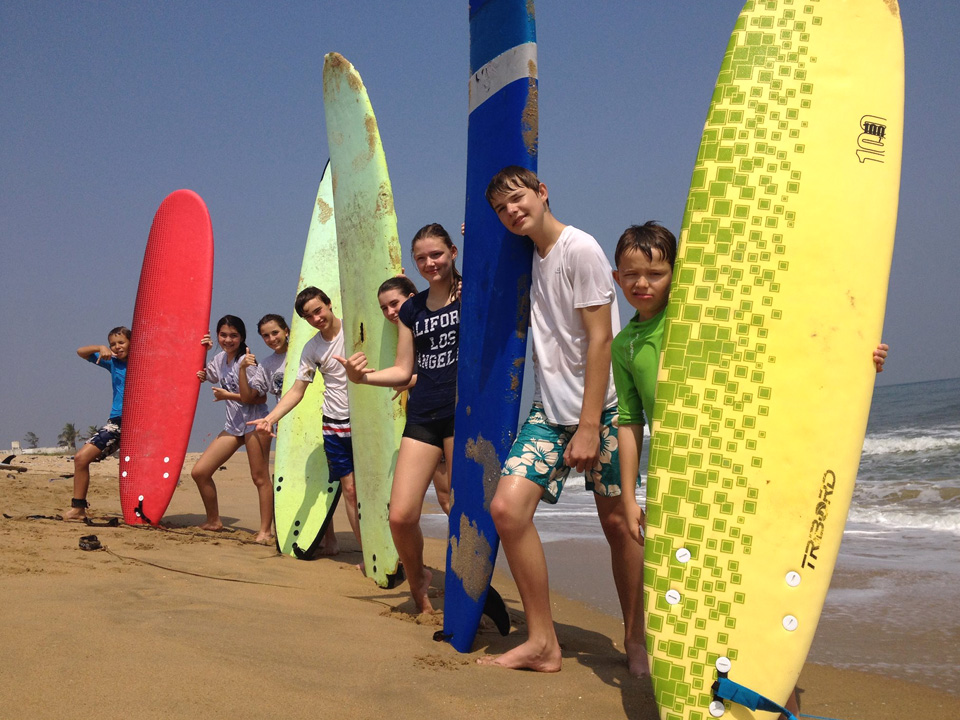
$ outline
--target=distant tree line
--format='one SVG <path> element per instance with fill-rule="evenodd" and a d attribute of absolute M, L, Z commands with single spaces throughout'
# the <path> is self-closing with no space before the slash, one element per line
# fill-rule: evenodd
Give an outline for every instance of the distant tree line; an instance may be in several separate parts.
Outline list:
<path fill-rule="evenodd" d="M 57 438 L 58 447 L 64 447 L 73 450 L 75 450 L 78 443 L 83 442 L 91 437 L 100 429 L 94 425 L 89 426 L 85 433 L 81 432 L 74 423 L 66 423 Z M 34 449 L 39 447 L 39 438 L 37 434 L 31 431 L 26 433 L 23 439 L 24 446 L 28 449 Z"/>

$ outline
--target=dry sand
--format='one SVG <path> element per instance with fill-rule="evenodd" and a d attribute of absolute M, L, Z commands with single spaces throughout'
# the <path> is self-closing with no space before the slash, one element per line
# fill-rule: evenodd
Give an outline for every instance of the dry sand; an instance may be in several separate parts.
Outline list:
<path fill-rule="evenodd" d="M 164 521 L 170 530 L 129 527 L 103 528 L 27 516 L 57 514 L 70 505 L 72 462 L 64 457 L 19 456 L 12 462 L 28 467 L 27 473 L 0 472 L 3 518 L 0 522 L 0 602 L 3 608 L 3 656 L 0 662 L 0 718 L 392 718 L 598 718 L 656 718 L 649 682 L 628 675 L 621 647 L 622 627 L 618 619 L 554 594 L 555 618 L 564 653 L 563 672 L 551 676 L 477 666 L 475 658 L 512 647 L 525 632 L 516 588 L 499 572 L 494 581 L 511 611 L 514 629 L 508 639 L 483 628 L 474 652 L 465 656 L 431 638 L 442 619 L 414 617 L 406 586 L 383 591 L 353 568 L 360 559 L 342 513 L 336 521 L 343 554 L 311 562 L 294 560 L 251 542 L 256 528 L 256 498 L 243 454 L 236 455 L 216 476 L 226 533 L 207 533 L 190 527 L 202 520 L 202 505 L 188 471 L 196 457 L 192 453 Z M 800 680 L 803 713 L 847 720 L 933 719 L 953 717 L 957 696 L 891 678 L 808 664 Z M 92 467 L 91 515 L 97 519 L 120 515 L 115 458 Z M 425 554 L 442 589 L 443 543 L 428 539 Z M 80 536 L 96 533 L 106 549 L 87 553 L 77 547 Z"/>

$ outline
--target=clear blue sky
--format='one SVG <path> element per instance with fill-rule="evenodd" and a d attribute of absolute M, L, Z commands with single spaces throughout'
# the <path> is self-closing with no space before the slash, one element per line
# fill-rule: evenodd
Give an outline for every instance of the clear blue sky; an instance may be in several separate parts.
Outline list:
<path fill-rule="evenodd" d="M 156 207 L 171 190 L 188 187 L 202 194 L 211 212 L 217 248 L 212 315 L 238 314 L 252 327 L 264 312 L 290 314 L 311 208 L 327 153 L 321 75 L 324 52 L 339 51 L 360 70 L 375 108 L 391 173 L 402 243 L 430 220 L 454 229 L 461 223 L 464 202 L 468 58 L 467 3 L 448 0 L 409 2 L 63 2 L 4 0 L 0 5 L 0 207 L 4 371 L 0 389 L 0 448 L 32 431 L 48 446 L 67 421 L 84 428 L 105 421 L 110 399 L 109 375 L 79 360 L 73 351 L 81 345 L 103 342 L 110 326 L 130 323 L 145 242 Z M 623 227 L 655 218 L 678 230 L 707 106 L 740 0 L 608 3 L 541 0 L 537 13 L 540 79 L 540 170 L 558 218 L 593 233 L 610 253 Z M 960 265 L 960 145 L 956 136 L 960 108 L 955 73 L 960 66 L 960 5 L 953 0 L 902 3 L 907 65 L 906 130 L 899 222 L 884 335 L 894 350 L 881 384 L 960 376 L 958 269 Z M 222 427 L 222 408 L 213 404 L 204 386 L 191 447 L 197 448 Z M 254 351 L 266 351 L 258 337 L 251 338 Z"/>

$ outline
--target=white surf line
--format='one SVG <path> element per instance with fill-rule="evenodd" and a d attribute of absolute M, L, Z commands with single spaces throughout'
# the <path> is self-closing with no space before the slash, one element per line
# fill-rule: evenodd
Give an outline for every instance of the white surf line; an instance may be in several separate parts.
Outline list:
<path fill-rule="evenodd" d="M 469 80 L 469 113 L 473 111 L 490 97 L 509 84 L 522 78 L 537 78 L 537 47 L 535 41 L 513 47 L 490 61 L 477 71 Z"/>

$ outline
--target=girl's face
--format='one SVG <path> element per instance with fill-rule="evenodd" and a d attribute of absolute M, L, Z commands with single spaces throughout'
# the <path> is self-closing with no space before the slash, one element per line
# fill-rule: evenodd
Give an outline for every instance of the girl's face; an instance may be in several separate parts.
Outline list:
<path fill-rule="evenodd" d="M 259 332 L 263 340 L 268 347 L 278 353 L 286 352 L 289 336 L 289 331 L 282 329 L 275 320 L 270 320 L 262 325 Z"/>
<path fill-rule="evenodd" d="M 109 347 L 114 356 L 119 360 L 126 360 L 129 354 L 130 344 L 130 340 L 124 334 L 118 333 L 108 337 L 108 341 Z"/>
<path fill-rule="evenodd" d="M 385 318 L 395 325 L 399 322 L 398 316 L 400 308 L 406 301 L 410 297 L 414 295 L 405 295 L 400 289 L 391 289 L 379 294 L 378 297 L 380 308 Z"/>
<path fill-rule="evenodd" d="M 450 279 L 457 254 L 457 247 L 448 248 L 443 239 L 437 237 L 429 236 L 419 239 L 413 249 L 413 256 L 420 274 L 431 284 L 438 281 L 446 282 Z"/>
<path fill-rule="evenodd" d="M 240 333 L 236 328 L 228 325 L 222 325 L 218 330 L 218 342 L 221 348 L 230 356 L 235 356 L 242 341 Z"/>

